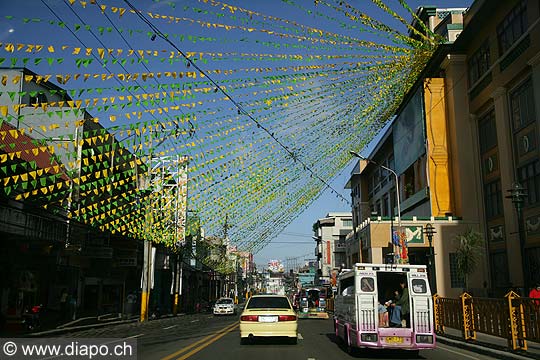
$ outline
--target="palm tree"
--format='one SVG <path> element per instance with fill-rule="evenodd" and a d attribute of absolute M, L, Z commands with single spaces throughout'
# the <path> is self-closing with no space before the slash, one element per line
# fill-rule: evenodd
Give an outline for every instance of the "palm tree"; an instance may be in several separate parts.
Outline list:
<path fill-rule="evenodd" d="M 458 273 L 464 282 L 464 289 L 468 290 L 468 278 L 475 271 L 484 250 L 484 240 L 482 234 L 470 228 L 468 230 L 461 234 L 456 235 L 454 241 L 456 245 L 456 264 Z"/>

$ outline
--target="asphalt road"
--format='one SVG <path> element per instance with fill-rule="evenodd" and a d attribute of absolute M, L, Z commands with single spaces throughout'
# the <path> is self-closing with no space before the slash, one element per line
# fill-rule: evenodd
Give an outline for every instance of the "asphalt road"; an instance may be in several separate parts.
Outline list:
<path fill-rule="evenodd" d="M 196 314 L 156 320 L 145 323 L 125 324 L 97 329 L 86 330 L 62 335 L 62 337 L 79 337 L 136 338 L 138 342 L 138 359 L 150 359 L 233 360 L 285 360 L 352 359 L 356 358 L 371 359 L 408 359 L 408 352 L 384 351 L 365 351 L 351 356 L 336 344 L 331 320 L 315 319 L 301 319 L 299 323 L 299 339 L 297 345 L 291 345 L 281 341 L 261 341 L 248 345 L 239 345 L 238 316 L 216 317 L 210 314 Z M 492 359 L 487 356 L 438 343 L 438 349 L 420 352 L 419 359 Z"/>

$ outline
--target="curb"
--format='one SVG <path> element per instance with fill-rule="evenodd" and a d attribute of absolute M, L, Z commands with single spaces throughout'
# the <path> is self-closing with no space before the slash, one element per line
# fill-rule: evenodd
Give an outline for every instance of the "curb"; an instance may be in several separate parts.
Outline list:
<path fill-rule="evenodd" d="M 126 320 L 110 321 L 106 322 L 75 326 L 65 327 L 52 329 L 34 333 L 26 334 L 25 337 L 40 337 L 50 335 L 55 335 L 75 331 L 85 330 L 95 328 L 99 328 L 114 325 L 126 324 L 139 322 L 139 318 L 136 317 L 131 319 Z M 184 313 L 180 313 L 175 316 L 171 314 L 163 315 L 156 320 L 178 317 L 186 315 Z"/>
<path fill-rule="evenodd" d="M 26 335 L 26 337 L 39 337 L 47 335 L 52 335 L 65 333 L 73 331 L 83 330 L 95 328 L 106 327 L 104 326 L 123 324 L 137 322 L 139 319 L 132 319 L 128 320 L 123 320 L 107 322 L 84 325 L 69 327 L 65 327 L 48 330 L 29 334 Z"/>
<path fill-rule="evenodd" d="M 437 335 L 437 342 L 448 345 L 468 350 L 499 359 L 516 359 L 521 360 L 540 359 L 540 357 L 533 354 L 521 353 L 515 353 L 505 350 L 500 350 L 489 346 L 491 344 L 475 343 L 467 342 L 463 340 L 456 340 L 446 336 L 441 335 Z"/>

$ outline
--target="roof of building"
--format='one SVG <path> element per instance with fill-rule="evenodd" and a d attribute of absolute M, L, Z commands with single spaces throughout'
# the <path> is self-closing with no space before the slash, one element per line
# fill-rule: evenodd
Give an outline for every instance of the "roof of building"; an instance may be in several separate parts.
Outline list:
<path fill-rule="evenodd" d="M 38 169 L 45 169 L 46 172 L 53 175 L 60 174 L 60 177 L 64 180 L 69 180 L 64 168 L 55 161 L 51 161 L 52 155 L 49 148 L 46 144 L 42 145 L 36 140 L 24 134 L 11 125 L 4 121 L 0 126 L 0 130 L 4 136 L 0 136 L 0 152 L 4 153 L 12 160 L 16 158 L 29 163 L 34 161 Z"/>

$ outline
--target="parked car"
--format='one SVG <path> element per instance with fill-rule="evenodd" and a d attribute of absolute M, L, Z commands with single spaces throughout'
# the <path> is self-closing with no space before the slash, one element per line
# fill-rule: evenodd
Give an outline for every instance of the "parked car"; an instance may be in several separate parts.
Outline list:
<path fill-rule="evenodd" d="M 237 312 L 236 307 L 232 298 L 221 298 L 216 301 L 216 302 L 213 308 L 213 314 L 216 315 L 235 315 Z"/>
<path fill-rule="evenodd" d="M 245 344 L 252 341 L 258 337 L 284 337 L 292 344 L 297 344 L 297 316 L 289 300 L 286 296 L 276 295 L 254 295 L 248 300 L 240 317 L 240 330 L 241 344 Z"/>

